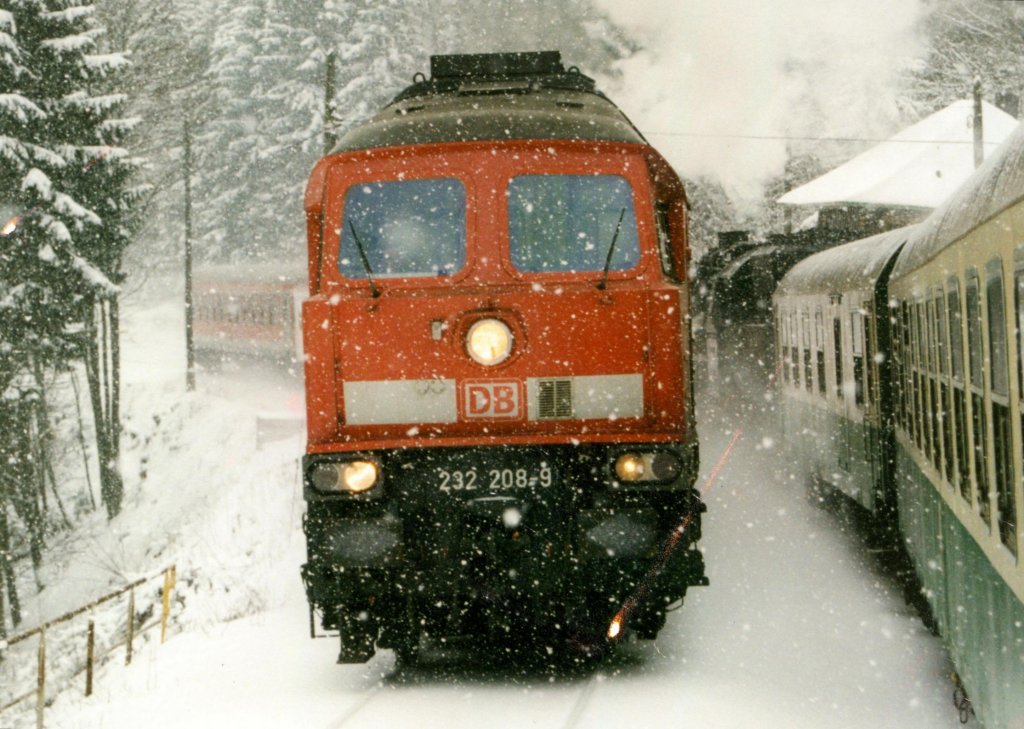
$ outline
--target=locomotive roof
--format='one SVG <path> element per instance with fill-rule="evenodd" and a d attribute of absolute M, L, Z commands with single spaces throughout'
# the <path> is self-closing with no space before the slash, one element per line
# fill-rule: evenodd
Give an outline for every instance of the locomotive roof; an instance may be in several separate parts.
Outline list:
<path fill-rule="evenodd" d="M 574 68 L 564 69 L 558 51 L 536 53 L 488 54 L 431 57 L 431 79 L 422 78 L 407 88 L 375 116 L 343 136 L 332 151 L 337 152 L 392 146 L 457 141 L 493 141 L 519 139 L 553 139 L 647 143 L 642 135 L 622 112 L 596 88 L 594 81 Z"/>
<path fill-rule="evenodd" d="M 964 184 L 922 222 L 897 262 L 892 274 L 894 278 L 921 266 L 947 247 L 955 243 L 966 234 L 1024 197 L 1024 127 L 1018 126 L 1015 132 L 986 160 Z"/>
<path fill-rule="evenodd" d="M 822 293 L 836 293 L 857 288 L 873 288 L 877 279 L 893 256 L 914 232 L 916 226 L 908 226 L 831 248 L 806 258 L 794 266 L 783 278 L 776 291 L 776 297 L 780 296 Z"/>

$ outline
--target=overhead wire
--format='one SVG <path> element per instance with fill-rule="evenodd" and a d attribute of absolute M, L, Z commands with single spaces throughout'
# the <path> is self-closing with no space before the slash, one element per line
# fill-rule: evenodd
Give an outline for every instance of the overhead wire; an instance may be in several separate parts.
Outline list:
<path fill-rule="evenodd" d="M 973 145 L 973 140 L 935 139 L 930 140 L 859 137 L 808 136 L 739 134 L 690 132 L 643 131 L 644 136 L 669 136 L 703 138 L 742 139 L 772 141 L 816 141 L 846 143 L 876 143 L 887 142 L 903 144 L 956 144 Z"/>

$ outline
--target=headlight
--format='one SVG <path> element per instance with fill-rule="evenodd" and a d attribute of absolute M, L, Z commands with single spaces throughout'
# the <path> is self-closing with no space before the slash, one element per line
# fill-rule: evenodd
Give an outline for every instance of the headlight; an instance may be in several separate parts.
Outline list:
<path fill-rule="evenodd" d="M 347 492 L 356 494 L 365 492 L 372 488 L 378 481 L 379 471 L 377 464 L 371 461 L 355 461 L 338 463 L 332 462 L 319 462 L 310 469 L 310 480 L 315 488 L 320 491 L 326 491 Z"/>
<path fill-rule="evenodd" d="M 513 342 L 512 334 L 508 326 L 496 319 L 482 319 L 471 326 L 467 336 L 467 350 L 471 357 L 477 362 L 484 365 L 496 365 L 508 358 L 510 354 Z"/>
<path fill-rule="evenodd" d="M 616 458 L 613 468 L 616 479 L 621 482 L 631 483 L 638 482 L 653 482 L 666 483 L 676 481 L 682 473 L 684 463 L 677 453 L 665 450 L 647 453 L 623 453 Z"/>
<path fill-rule="evenodd" d="M 344 464 L 341 468 L 341 482 L 344 488 L 350 492 L 359 493 L 366 491 L 374 486 L 378 477 L 378 470 L 376 464 L 370 461 L 355 461 Z"/>
<path fill-rule="evenodd" d="M 644 461 L 642 457 L 631 453 L 619 455 L 615 463 L 615 471 L 619 480 L 632 482 L 641 480 L 644 477 L 646 470 Z"/>
<path fill-rule="evenodd" d="M 682 462 L 676 454 L 671 452 L 658 452 L 652 456 L 650 464 L 650 470 L 653 478 L 659 481 L 673 481 L 677 479 L 682 472 L 683 466 Z"/>

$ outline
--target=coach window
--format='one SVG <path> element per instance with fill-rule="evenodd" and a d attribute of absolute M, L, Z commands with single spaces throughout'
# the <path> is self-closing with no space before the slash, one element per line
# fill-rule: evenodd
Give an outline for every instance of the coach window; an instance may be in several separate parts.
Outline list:
<path fill-rule="evenodd" d="M 810 392 L 813 388 L 812 371 L 812 355 L 810 315 L 808 310 L 804 309 L 801 314 L 802 343 L 803 373 L 805 389 Z"/>
<path fill-rule="evenodd" d="M 973 456 L 975 495 L 980 516 L 987 525 L 991 526 L 989 502 L 989 482 L 986 459 L 988 430 L 984 402 L 984 392 L 985 374 L 983 367 L 982 323 L 978 275 L 975 269 L 969 269 L 967 277 L 965 303 L 966 309 L 970 379 L 972 433 L 974 441 Z"/>
<path fill-rule="evenodd" d="M 874 319 L 873 308 L 871 302 L 863 302 L 861 313 L 864 331 L 865 349 L 865 365 L 864 369 L 865 377 L 864 383 L 866 406 L 869 410 L 876 403 L 875 384 L 877 380 L 877 363 L 875 359 L 876 346 L 875 329 L 872 323 Z"/>
<path fill-rule="evenodd" d="M 892 352 L 891 369 L 890 367 L 894 421 L 897 427 L 905 427 L 903 420 L 903 391 L 902 380 L 904 368 L 904 355 L 902 347 L 902 318 L 899 303 L 891 299 L 889 305 L 891 326 L 890 331 L 890 340 Z"/>
<path fill-rule="evenodd" d="M 927 334 L 928 382 L 928 404 L 927 409 L 930 434 L 930 457 L 936 470 L 941 472 L 941 414 L 939 410 L 938 382 L 939 376 L 937 323 L 934 300 L 928 297 L 925 303 Z"/>
<path fill-rule="evenodd" d="M 959 279 L 951 278 L 947 284 L 946 303 L 949 331 L 949 347 L 952 389 L 952 425 L 956 450 L 956 465 L 955 474 L 961 496 L 966 501 L 970 501 L 970 491 L 966 410 L 965 378 L 963 348 L 962 318 L 960 304 Z"/>
<path fill-rule="evenodd" d="M 1000 259 L 986 265 L 986 300 L 988 319 L 989 371 L 991 384 L 992 438 L 994 455 L 995 477 L 996 514 L 1001 542 L 1016 553 L 1016 519 L 1014 493 L 1015 484 L 1009 402 L 1009 354 L 1003 290 L 1003 279 Z"/>
<path fill-rule="evenodd" d="M 898 400 L 899 412 L 898 417 L 901 426 L 906 433 L 911 433 L 911 422 L 908 414 L 909 410 L 908 402 L 911 392 L 908 382 L 910 374 L 910 357 L 908 341 L 909 337 L 907 313 L 907 304 L 901 300 L 897 306 L 897 315 L 898 329 L 896 335 L 899 340 L 898 345 L 900 353 L 898 375 L 899 379 L 898 386 L 900 395 Z"/>
<path fill-rule="evenodd" d="M 824 354 L 825 342 L 824 334 L 823 313 L 820 306 L 815 309 L 815 351 L 818 389 L 818 393 L 824 397 L 826 390 L 825 353 Z"/>
<path fill-rule="evenodd" d="M 791 373 L 792 385 L 798 388 L 800 384 L 799 379 L 799 349 L 798 344 L 799 340 L 798 331 L 798 322 L 796 312 L 790 312 L 789 317 L 790 347 L 790 359 L 789 364 Z"/>
<path fill-rule="evenodd" d="M 913 326 L 913 313 L 912 304 L 903 301 L 902 305 L 904 328 L 904 359 L 905 363 L 904 382 L 906 391 L 905 400 L 905 408 L 906 429 L 911 440 L 916 442 L 916 425 L 915 412 L 916 382 L 915 375 L 916 359 L 914 349 Z"/>
<path fill-rule="evenodd" d="M 907 302 L 902 302 L 903 334 L 904 374 L 904 386 L 905 392 L 904 399 L 906 430 L 911 440 L 915 440 L 916 427 L 915 412 L 915 376 L 916 358 L 914 350 L 913 325 L 913 309 L 911 304 Z"/>
<path fill-rule="evenodd" d="M 953 460 L 951 404 L 950 383 L 949 385 L 948 341 L 945 299 L 942 289 L 938 288 L 935 293 L 934 304 L 937 334 L 936 340 L 939 399 L 938 421 L 941 433 L 942 457 L 942 470 L 947 483 L 952 485 L 954 481 L 953 470 Z"/>
<path fill-rule="evenodd" d="M 632 188 L 624 177 L 613 175 L 530 175 L 515 177 L 509 182 L 508 193 L 510 255 L 513 264 L 519 271 L 531 273 L 566 272 L 599 272 L 605 269 L 620 271 L 632 269 L 639 263 L 640 254 Z"/>
<path fill-rule="evenodd" d="M 1022 437 L 1024 437 L 1024 271 L 1018 261 L 1015 276 L 1014 301 L 1016 325 L 1015 330 L 1015 348 L 1017 363 L 1018 395 L 1018 413 L 1021 418 Z M 1016 516 L 1012 509 L 1007 509 L 1003 519 L 1012 519 L 1012 523 L 1016 525 Z M 1015 540 L 1010 550 L 1017 554 L 1017 544 Z M 1020 256 L 1024 249 L 1018 249 L 1016 256 Z M 1011 500 L 1013 500 L 1013 495 L 1011 491 Z"/>
<path fill-rule="evenodd" d="M 229 296 L 227 305 L 226 306 L 226 320 L 233 323 L 239 323 L 240 309 L 240 304 L 234 296 Z"/>
<path fill-rule="evenodd" d="M 919 452 L 925 453 L 926 423 L 925 417 L 926 411 L 925 385 L 926 384 L 924 348 L 925 332 L 924 334 L 922 307 L 921 303 L 912 303 L 911 312 L 913 331 L 912 337 L 915 363 L 914 378 L 915 437 Z"/>
<path fill-rule="evenodd" d="M 466 191 L 458 179 L 430 179 L 358 183 L 349 188 L 345 196 L 339 260 L 339 271 L 349 279 L 445 276 L 456 273 L 464 267 L 466 254 Z"/>
<path fill-rule="evenodd" d="M 833 319 L 833 336 L 834 354 L 835 376 L 835 390 L 837 398 L 844 399 L 843 384 L 843 368 L 841 320 L 838 316 Z"/>
<path fill-rule="evenodd" d="M 935 291 L 934 305 L 935 311 L 935 352 L 937 360 L 936 370 L 939 393 L 939 408 L 937 418 L 941 435 L 942 455 L 942 473 L 948 485 L 953 483 L 953 461 L 952 424 L 949 388 L 949 335 L 946 329 L 946 308 L 945 297 L 940 288 Z"/>
<path fill-rule="evenodd" d="M 860 311 L 856 311 L 851 314 L 851 330 L 853 361 L 854 393 L 854 398 L 856 406 L 863 406 L 865 397 L 863 384 L 864 372 L 864 342 L 863 315 Z"/>
<path fill-rule="evenodd" d="M 935 412 L 934 343 L 932 306 L 930 301 L 927 297 L 917 305 L 920 317 L 921 347 L 922 420 L 924 432 L 924 451 L 927 459 L 935 462 L 936 447 Z"/>
<path fill-rule="evenodd" d="M 777 330 L 779 334 L 779 348 L 781 359 L 779 365 L 784 383 L 788 383 L 790 378 L 789 370 L 789 366 L 788 325 L 788 317 L 781 307 L 777 310 Z"/>

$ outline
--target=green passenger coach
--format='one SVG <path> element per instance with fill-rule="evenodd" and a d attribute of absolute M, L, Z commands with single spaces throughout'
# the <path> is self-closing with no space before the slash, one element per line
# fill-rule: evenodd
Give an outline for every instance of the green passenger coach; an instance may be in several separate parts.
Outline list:
<path fill-rule="evenodd" d="M 809 475 L 854 499 L 907 550 L 935 623 L 945 640 L 978 719 L 986 729 L 1024 728 L 1024 488 L 1024 131 L 1018 130 L 949 200 L 918 225 L 850 243 L 805 259 L 784 278 L 774 296 L 785 432 Z"/>

